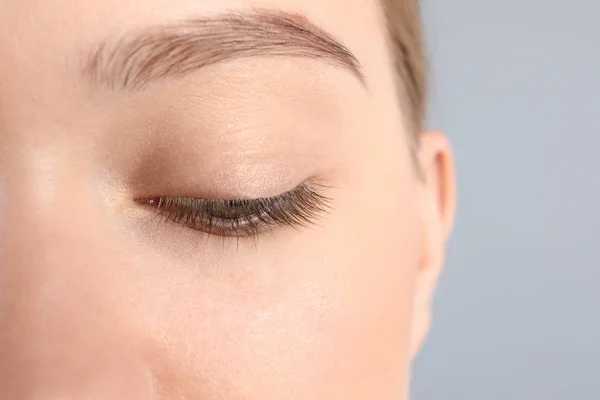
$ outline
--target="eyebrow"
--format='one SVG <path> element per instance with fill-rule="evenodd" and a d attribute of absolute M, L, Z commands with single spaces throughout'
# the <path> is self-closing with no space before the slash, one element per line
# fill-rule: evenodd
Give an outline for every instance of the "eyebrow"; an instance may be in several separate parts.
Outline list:
<path fill-rule="evenodd" d="M 207 66 L 234 59 L 265 56 L 280 56 L 315 59 L 346 69 L 366 87 L 363 69 L 357 58 L 338 40 L 300 14 L 266 10 L 253 10 L 244 12 L 232 12 L 187 20 L 176 24 L 153 27 L 132 35 L 126 35 L 115 41 L 108 40 L 101 43 L 83 57 L 83 74 L 93 82 L 114 89 L 137 91 L 142 89 L 151 83 L 159 80 L 182 77 Z"/>

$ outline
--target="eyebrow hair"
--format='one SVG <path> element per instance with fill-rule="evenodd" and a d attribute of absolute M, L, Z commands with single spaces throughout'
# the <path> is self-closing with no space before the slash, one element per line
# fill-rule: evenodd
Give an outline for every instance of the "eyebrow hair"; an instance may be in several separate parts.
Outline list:
<path fill-rule="evenodd" d="M 149 28 L 137 34 L 124 36 L 115 42 L 109 40 L 102 42 L 84 58 L 83 73 L 93 82 L 105 85 L 112 89 L 131 90 L 140 90 L 156 80 L 181 77 L 206 66 L 233 59 L 262 56 L 282 56 L 315 59 L 348 69 L 366 87 L 364 71 L 357 58 L 341 43 L 330 34 L 310 21 L 302 14 L 256 9 L 251 11 L 227 13 L 187 20 L 177 24 Z"/>

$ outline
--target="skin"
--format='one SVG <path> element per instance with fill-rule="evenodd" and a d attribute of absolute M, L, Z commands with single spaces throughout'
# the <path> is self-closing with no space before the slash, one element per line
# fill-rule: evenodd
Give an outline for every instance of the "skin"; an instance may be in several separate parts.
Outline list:
<path fill-rule="evenodd" d="M 421 133 L 416 166 L 407 143 L 406 116 L 398 105 L 382 14 L 376 0 L 200 0 L 69 1 L 0 0 L 0 389 L 5 400 L 80 399 L 401 399 L 407 393 L 409 366 L 429 327 L 430 299 L 444 260 L 444 249 L 454 213 L 454 177 L 449 142 L 438 132 Z M 153 83 L 141 91 L 125 92 L 92 85 L 74 71 L 72 60 L 84 49 L 118 32 L 123 33 L 228 10 L 248 10 L 254 7 L 300 13 L 339 39 L 362 63 L 366 86 L 342 66 L 313 59 L 290 57 L 250 57 L 219 63 L 190 74 Z M 228 199 L 270 197 L 291 189 L 306 179 L 320 181 L 332 208 L 306 227 L 276 227 L 254 239 L 213 237 L 154 217 L 155 211 L 133 201 L 138 196 L 184 196 Z"/>

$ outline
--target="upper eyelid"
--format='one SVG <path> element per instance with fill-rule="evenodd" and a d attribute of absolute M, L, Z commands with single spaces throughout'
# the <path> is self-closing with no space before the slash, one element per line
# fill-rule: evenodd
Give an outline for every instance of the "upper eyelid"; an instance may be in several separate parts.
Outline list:
<path fill-rule="evenodd" d="M 312 187 L 326 187 L 325 185 L 317 184 L 310 179 L 306 179 L 292 189 L 286 191 L 276 195 L 270 196 L 251 198 L 245 198 L 241 197 L 235 198 L 212 198 L 197 196 L 138 196 L 134 198 L 134 201 L 138 203 L 145 204 L 148 202 L 154 202 L 159 200 L 157 199 L 179 199 L 198 200 L 206 202 L 237 202 L 241 203 L 243 202 L 248 203 L 262 200 L 267 201 L 271 201 L 293 193 L 296 191 L 304 189 L 313 190 Z M 150 204 L 154 206 L 158 204 Z"/>
<path fill-rule="evenodd" d="M 204 199 L 196 197 L 161 197 L 154 205 L 168 203 L 162 207 L 157 207 L 158 213 L 166 219 L 194 230 L 225 237 L 240 236 L 257 237 L 263 230 L 268 231 L 273 227 L 278 225 L 295 227 L 311 225 L 316 223 L 320 214 L 327 212 L 330 208 L 330 198 L 316 191 L 310 180 L 306 180 L 291 190 L 276 196 L 253 199 L 234 200 L 212 199 Z M 217 204 L 235 203 L 237 201 L 241 201 L 248 205 L 251 212 L 245 214 L 232 215 L 228 217 L 207 209 Z M 138 202 L 149 204 L 147 200 L 141 202 L 138 198 Z M 221 222 L 230 226 L 219 226 Z"/>

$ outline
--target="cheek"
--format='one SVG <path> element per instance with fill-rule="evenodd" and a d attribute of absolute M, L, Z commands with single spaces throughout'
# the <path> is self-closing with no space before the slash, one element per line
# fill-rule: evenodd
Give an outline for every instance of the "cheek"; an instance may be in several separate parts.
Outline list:
<path fill-rule="evenodd" d="M 165 394 L 178 392 L 184 398 L 304 399 L 402 398 L 408 361 L 408 348 L 414 278 L 417 262 L 417 221 L 406 189 L 398 188 L 394 194 L 385 186 L 371 180 L 367 183 L 357 182 L 336 194 L 335 210 L 318 226 L 299 231 L 283 231 L 259 241 L 255 249 L 208 254 L 201 260 L 175 262 L 165 259 L 155 276 L 145 277 L 143 307 L 132 312 L 139 319 L 142 315 L 142 329 L 152 355 L 157 385 Z M 373 201 L 386 195 L 387 201 Z"/>

